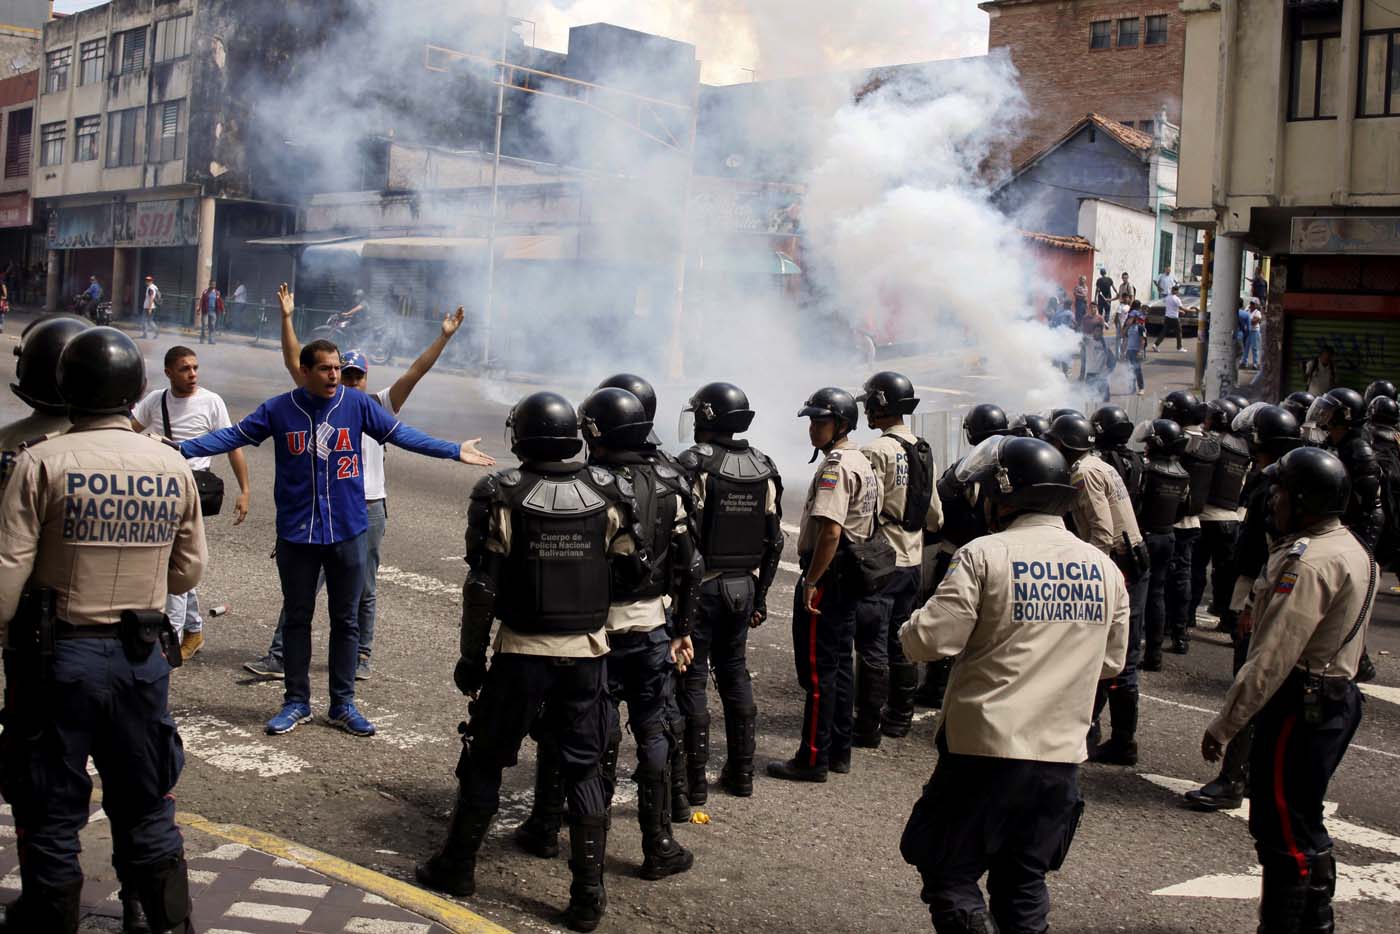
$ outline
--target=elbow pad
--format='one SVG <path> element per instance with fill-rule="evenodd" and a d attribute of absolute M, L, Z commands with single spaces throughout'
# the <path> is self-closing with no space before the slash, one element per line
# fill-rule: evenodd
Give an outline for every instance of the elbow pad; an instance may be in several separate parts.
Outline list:
<path fill-rule="evenodd" d="M 489 641 L 498 591 L 495 572 L 499 565 L 499 556 L 483 555 L 477 567 L 464 583 L 462 621 L 459 650 L 462 658 L 475 661 L 484 658 Z"/>
<path fill-rule="evenodd" d="M 695 546 L 695 539 L 688 533 L 676 536 L 672 540 L 672 556 L 676 579 L 674 583 L 676 597 L 672 621 L 672 637 L 688 636 L 691 632 L 699 609 L 700 591 L 704 573 L 703 559 Z"/>
<path fill-rule="evenodd" d="M 756 597 L 756 609 L 763 617 L 767 617 L 766 596 L 776 576 L 785 542 L 785 537 L 781 527 L 780 515 L 767 516 L 767 526 L 765 540 L 765 552 L 759 568 Z"/>

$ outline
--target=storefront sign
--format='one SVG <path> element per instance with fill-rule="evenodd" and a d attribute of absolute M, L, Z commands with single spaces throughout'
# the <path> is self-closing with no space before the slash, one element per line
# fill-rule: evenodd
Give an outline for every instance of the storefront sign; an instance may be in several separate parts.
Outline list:
<path fill-rule="evenodd" d="M 48 232 L 48 245 L 50 249 L 78 249 L 110 247 L 112 243 L 112 204 L 103 204 L 94 206 L 59 208 L 52 212 Z"/>
<path fill-rule="evenodd" d="M 28 192 L 19 192 L 0 196 L 0 228 L 26 227 L 30 225 L 32 220 L 32 204 Z"/>
<path fill-rule="evenodd" d="M 198 203 L 196 199 L 129 202 L 117 205 L 115 215 L 115 241 L 117 245 L 133 247 L 172 247 L 197 245 L 198 239 Z"/>
<path fill-rule="evenodd" d="M 1372 217 L 1300 217 L 1292 219 L 1291 232 L 1291 253 L 1300 254 L 1400 255 L 1400 216 Z"/>

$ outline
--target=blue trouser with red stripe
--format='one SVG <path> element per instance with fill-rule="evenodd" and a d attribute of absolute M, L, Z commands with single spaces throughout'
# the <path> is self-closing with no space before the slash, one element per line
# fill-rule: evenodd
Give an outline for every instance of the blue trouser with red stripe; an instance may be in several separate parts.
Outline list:
<path fill-rule="evenodd" d="M 803 587 L 799 585 L 794 595 L 793 634 L 795 665 L 799 685 L 805 693 L 801 739 L 796 760 L 802 767 L 827 767 L 831 762 L 849 758 L 852 742 L 853 714 L 853 656 L 857 609 L 861 595 L 855 588 L 843 582 L 833 569 L 824 575 L 813 601 L 820 615 L 809 614 L 803 603 Z"/>
<path fill-rule="evenodd" d="M 1307 723 L 1303 701 L 1303 674 L 1296 669 L 1254 720 L 1254 740 L 1251 752 L 1250 825 L 1260 863 L 1270 870 L 1296 870 L 1299 879 L 1307 877 L 1312 859 L 1333 846 L 1323 821 L 1323 804 L 1327 787 L 1361 720 L 1361 694 L 1354 683 L 1331 677 L 1319 703 L 1321 713 L 1314 723 Z"/>

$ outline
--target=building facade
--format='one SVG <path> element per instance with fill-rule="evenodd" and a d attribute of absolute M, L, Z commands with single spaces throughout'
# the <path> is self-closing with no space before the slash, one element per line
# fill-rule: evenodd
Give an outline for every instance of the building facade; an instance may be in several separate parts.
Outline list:
<path fill-rule="evenodd" d="M 1028 110 L 1020 140 L 1011 153 L 1011 165 L 1018 165 L 1059 138 L 1065 128 L 1092 111 L 1151 135 L 1162 112 L 1170 123 L 1180 123 L 1185 36 L 1185 21 L 1177 3 L 1149 0 L 989 0 L 978 5 L 990 15 L 989 49 L 1006 51 L 1019 72 Z"/>
<path fill-rule="evenodd" d="M 1271 257 L 1262 372 L 1256 382 L 1262 398 L 1302 387 L 1302 365 L 1325 345 L 1336 350 L 1339 380 L 1353 386 L 1400 373 L 1400 10 L 1376 0 L 1298 3 L 1287 0 L 1188 0 L 1183 4 L 1187 35 L 1178 219 L 1215 231 L 1214 281 L 1239 281 L 1244 249 Z M 1213 339 L 1206 386 L 1233 382 L 1223 338 L 1219 353 Z M 1228 312 L 1233 290 L 1212 289 L 1211 313 Z"/>

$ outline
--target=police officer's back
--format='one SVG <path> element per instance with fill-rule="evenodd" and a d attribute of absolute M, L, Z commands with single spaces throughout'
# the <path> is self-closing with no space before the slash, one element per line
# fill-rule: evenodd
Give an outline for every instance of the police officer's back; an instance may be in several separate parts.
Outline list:
<path fill-rule="evenodd" d="M 1144 465 L 1142 489 L 1136 514 L 1149 556 L 1150 576 L 1144 623 L 1145 638 L 1141 670 L 1157 671 L 1162 669 L 1162 644 L 1168 623 L 1167 594 L 1169 572 L 1175 549 L 1175 526 L 1185 510 L 1190 494 L 1190 476 L 1180 464 L 1179 457 L 1187 442 L 1183 429 L 1174 421 L 1166 418 L 1143 422 L 1134 432 L 1134 440 L 1144 446 Z"/>
<path fill-rule="evenodd" d="M 1077 785 L 1078 763 L 1083 762 L 1096 683 L 1121 670 L 1128 646 L 1128 598 L 1121 573 L 1106 554 L 1069 533 L 1061 519 L 1074 493 L 1065 459 L 1049 444 L 1035 439 L 1011 438 L 987 440 L 964 459 L 960 477 L 974 488 L 993 532 L 959 549 L 935 595 L 900 630 L 905 653 L 914 661 L 959 656 L 947 689 L 937 767 L 906 826 L 900 850 L 923 876 L 923 895 L 938 931 L 989 931 L 977 879 L 990 869 L 991 912 L 1001 930 L 1044 930 L 1049 904 L 1043 877 L 1064 859 L 1083 805 Z"/>
<path fill-rule="evenodd" d="M 1364 429 L 1365 406 L 1361 395 L 1348 388 L 1338 387 L 1317 398 L 1310 410 L 1309 421 L 1326 433 L 1325 447 L 1336 454 L 1347 471 L 1351 484 L 1351 497 L 1342 520 L 1373 552 L 1378 544 L 1384 521 L 1380 500 L 1381 486 L 1380 466 Z"/>
<path fill-rule="evenodd" d="M 58 392 L 56 373 L 59 357 L 68 340 L 78 333 L 91 327 L 90 322 L 69 315 L 36 320 L 26 328 L 16 349 L 16 381 L 10 384 L 11 391 L 32 410 L 29 415 L 0 428 L 0 493 L 4 489 L 21 445 L 38 441 L 67 430 L 71 425 L 66 404 Z"/>
<path fill-rule="evenodd" d="M 7 686 L 1 781 L 26 847 L 21 870 L 22 894 L 9 913 L 9 931 L 75 932 L 82 886 L 77 836 L 88 815 L 92 787 L 85 768 L 90 755 L 103 779 L 105 808 L 114 836 L 114 865 L 124 884 L 135 890 L 154 931 L 190 931 L 187 871 L 170 795 L 184 761 L 168 708 L 170 634 L 162 612 L 167 592 L 184 592 L 199 583 L 207 553 L 194 479 L 178 452 L 132 431 L 128 413 L 144 388 L 144 364 L 132 339 L 112 328 L 92 328 L 70 338 L 59 359 L 56 383 L 75 420 L 71 431 L 20 452 L 0 507 L 0 620 L 8 623 L 5 660 Z"/>
<path fill-rule="evenodd" d="M 1094 448 L 1105 463 L 1114 468 L 1122 479 L 1132 504 L 1136 508 L 1140 498 L 1144 465 L 1142 454 L 1127 447 L 1136 426 L 1126 412 L 1120 406 L 1108 405 L 1097 409 L 1090 418 Z"/>

